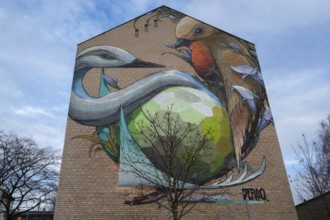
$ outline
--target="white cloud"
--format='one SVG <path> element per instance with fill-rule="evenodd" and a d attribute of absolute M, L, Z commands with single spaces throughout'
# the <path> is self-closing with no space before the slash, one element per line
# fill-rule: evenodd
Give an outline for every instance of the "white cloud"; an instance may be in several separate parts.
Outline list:
<path fill-rule="evenodd" d="M 284 161 L 286 166 L 288 166 L 295 165 L 299 163 L 299 161 L 295 160 L 286 160 Z"/>
<path fill-rule="evenodd" d="M 46 107 L 34 106 L 28 106 L 13 106 L 1 111 L 0 126 L 0 130 L 4 130 L 8 132 L 12 132 L 20 136 L 25 136 L 34 138 L 37 144 L 43 147 L 51 146 L 57 149 L 62 149 L 64 137 L 67 112 L 63 107 L 53 106 Z"/>
<path fill-rule="evenodd" d="M 65 124 L 59 124 L 54 122 L 56 121 L 50 120 L 45 122 L 38 120 L 32 119 L 34 120 L 27 120 L 23 119 L 19 120 L 12 120 L 15 118 L 13 117 L 0 118 L 1 124 L 0 130 L 4 130 L 8 132 L 12 132 L 20 136 L 32 137 L 36 142 L 39 146 L 44 147 L 51 146 L 56 149 L 62 150 L 64 141 Z M 65 121 L 65 118 L 61 119 Z"/>
<path fill-rule="evenodd" d="M 33 138 L 37 139 L 42 146 L 51 146 L 57 149 L 61 149 L 63 147 L 64 135 L 64 130 L 59 130 L 51 125 L 48 125 L 40 123 L 35 123 L 30 127 L 31 131 L 30 132 L 33 136 Z"/>
<path fill-rule="evenodd" d="M 71 84 L 76 44 L 101 32 L 105 23 L 105 17 L 97 11 L 93 1 L 40 1 L 26 2 L 9 1 L 0 3 L 0 28 L 2 32 L 0 39 L 1 52 L 0 57 L 0 95 L 1 105 L 7 107 L 1 108 L 0 129 L 12 131 L 20 135 L 33 136 L 40 145 L 46 146 L 51 145 L 59 148 L 63 146 L 64 135 Z"/>
<path fill-rule="evenodd" d="M 270 33 L 274 34 L 285 31 L 292 31 L 292 28 L 304 28 L 316 24 L 329 22 L 330 18 L 328 11 L 330 7 L 330 2 L 326 0 L 320 0 L 316 2 L 311 0 L 302 1 L 296 0 L 287 1 L 283 0 L 273 1 L 267 1 L 257 0 L 255 1 L 243 0 L 239 2 L 231 1 L 224 1 L 212 0 L 202 3 L 196 0 L 182 5 L 178 10 L 182 10 L 190 15 L 234 34 L 238 34 L 244 32 L 245 34 L 252 33 Z"/>
<path fill-rule="evenodd" d="M 8 99 L 25 98 L 23 97 L 25 96 L 23 92 L 17 85 L 15 81 L 10 79 L 9 74 L 7 73 L 5 68 L 1 67 L 0 68 L 0 94 L 6 94 L 0 96 L 1 103 L 2 103 L 6 102 L 4 101 Z"/>
<path fill-rule="evenodd" d="M 274 117 L 276 127 L 285 161 L 291 161 L 294 157 L 292 146 L 296 146 L 298 142 L 302 140 L 302 134 L 306 134 L 306 137 L 311 140 L 316 138 L 319 127 L 319 123 L 330 113 L 330 103 L 327 101 L 329 97 L 330 91 L 329 85 L 330 81 L 327 69 L 293 69 L 282 70 L 276 69 L 269 71 L 265 80 L 270 103 Z"/>
<path fill-rule="evenodd" d="M 45 116 L 54 118 L 54 114 L 49 111 L 48 111 L 45 109 L 38 107 L 26 106 L 22 106 L 24 107 L 18 108 L 18 109 L 13 107 L 11 108 L 14 113 L 20 115 L 20 116 L 29 117 L 41 117 Z"/>

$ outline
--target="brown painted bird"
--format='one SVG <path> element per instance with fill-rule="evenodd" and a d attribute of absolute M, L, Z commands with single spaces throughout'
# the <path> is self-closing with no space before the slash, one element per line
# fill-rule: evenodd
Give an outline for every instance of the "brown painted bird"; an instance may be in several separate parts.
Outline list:
<path fill-rule="evenodd" d="M 197 74 L 210 88 L 221 100 L 227 106 L 227 99 L 224 88 L 223 80 L 221 72 L 215 61 L 210 48 L 202 41 L 196 40 L 192 40 L 185 38 L 178 38 L 174 48 L 179 48 L 184 46 L 189 48 L 191 58 L 190 56 L 191 63 L 195 70 Z M 195 35 L 203 34 L 203 29 L 197 28 L 195 31 Z M 182 24 L 180 22 L 178 25 Z"/>
<path fill-rule="evenodd" d="M 191 55 L 190 60 L 193 67 L 197 74 L 205 83 L 220 99 L 225 105 L 230 117 L 233 140 L 235 148 L 237 165 L 238 166 L 241 159 L 247 156 L 250 151 L 254 148 L 258 139 L 258 122 L 260 118 L 265 110 L 264 104 L 268 105 L 257 60 L 255 56 L 254 46 L 228 34 L 199 21 L 187 16 L 181 19 L 176 28 L 176 33 L 177 41 L 174 48 L 188 47 Z"/>
<path fill-rule="evenodd" d="M 183 39 L 185 40 L 178 40 L 175 46 L 177 47 L 186 46 L 190 49 L 191 53 L 191 56 L 192 64 L 197 73 L 200 77 L 206 81 L 215 82 L 220 82 L 221 80 L 220 70 L 218 68 L 212 55 L 212 53 L 209 47 L 202 42 L 200 41 L 193 41 L 193 42 Z"/>

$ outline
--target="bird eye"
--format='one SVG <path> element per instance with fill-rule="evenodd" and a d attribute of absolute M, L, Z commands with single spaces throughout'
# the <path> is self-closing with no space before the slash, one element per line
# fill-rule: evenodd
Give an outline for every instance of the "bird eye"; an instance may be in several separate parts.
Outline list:
<path fill-rule="evenodd" d="M 203 28 L 196 28 L 195 33 L 196 34 L 200 34 L 204 32 Z"/>
<path fill-rule="evenodd" d="M 108 54 L 102 54 L 101 57 L 105 59 L 109 59 L 110 60 L 115 58 Z"/>

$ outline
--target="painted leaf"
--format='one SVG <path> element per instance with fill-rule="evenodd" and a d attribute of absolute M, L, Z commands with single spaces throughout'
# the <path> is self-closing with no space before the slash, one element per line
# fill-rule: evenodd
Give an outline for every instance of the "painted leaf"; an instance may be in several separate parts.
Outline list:
<path fill-rule="evenodd" d="M 242 49 L 236 44 L 232 42 L 230 42 L 228 43 L 231 48 L 235 50 L 233 51 L 240 53 Z"/>

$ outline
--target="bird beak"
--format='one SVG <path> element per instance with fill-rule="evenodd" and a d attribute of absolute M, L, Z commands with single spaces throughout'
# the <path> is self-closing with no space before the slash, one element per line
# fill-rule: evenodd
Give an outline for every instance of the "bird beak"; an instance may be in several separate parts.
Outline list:
<path fill-rule="evenodd" d="M 178 39 L 177 40 L 174 46 L 176 48 L 178 48 L 184 46 L 185 46 L 189 47 L 191 43 L 191 41 L 186 39 L 180 38 Z"/>
<path fill-rule="evenodd" d="M 135 59 L 133 62 L 126 64 L 120 67 L 129 68 L 134 68 L 132 67 L 139 68 L 165 68 L 166 66 L 159 64 L 148 62 L 138 59 Z"/>

